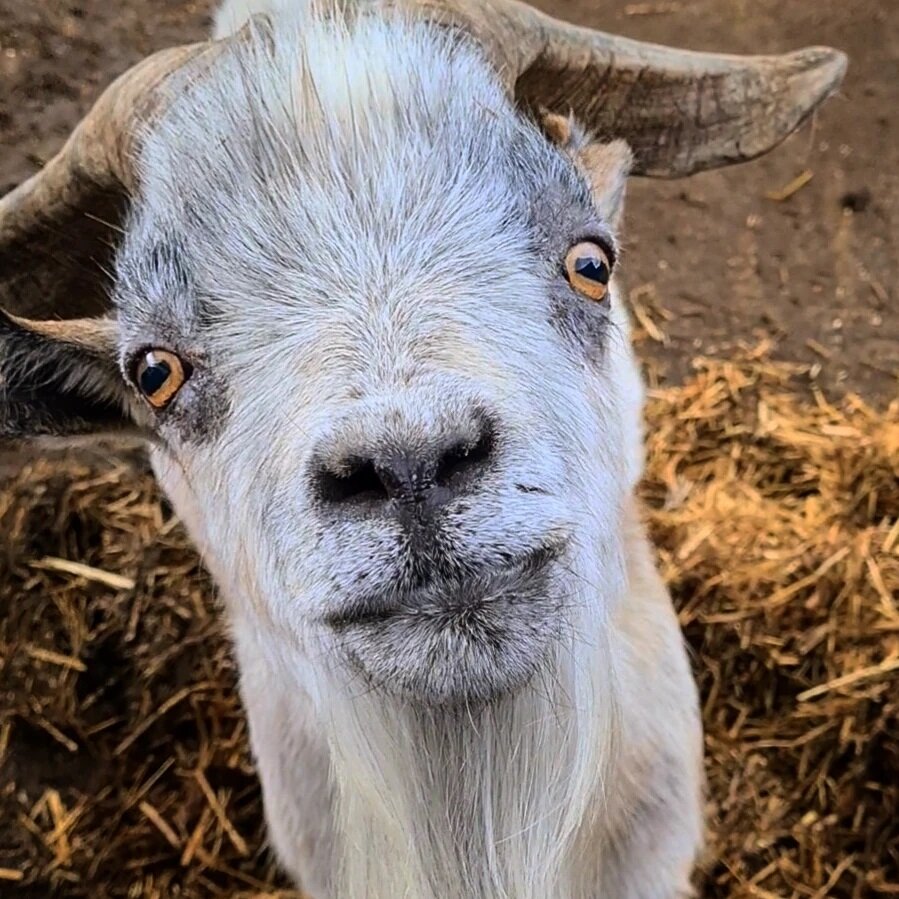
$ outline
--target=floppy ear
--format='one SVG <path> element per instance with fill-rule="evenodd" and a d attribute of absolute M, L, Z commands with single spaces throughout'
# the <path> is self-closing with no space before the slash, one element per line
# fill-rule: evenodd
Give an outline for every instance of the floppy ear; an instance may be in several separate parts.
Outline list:
<path fill-rule="evenodd" d="M 39 437 L 64 438 L 140 434 L 133 416 L 132 399 L 116 362 L 115 323 L 109 319 L 85 319 L 60 322 L 33 322 L 0 312 L 0 440 L 21 440 Z"/>

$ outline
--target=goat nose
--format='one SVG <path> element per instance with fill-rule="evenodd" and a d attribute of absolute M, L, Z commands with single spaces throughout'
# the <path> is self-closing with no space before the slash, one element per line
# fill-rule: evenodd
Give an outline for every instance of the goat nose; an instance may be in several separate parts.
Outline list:
<path fill-rule="evenodd" d="M 333 507 L 370 506 L 395 504 L 402 508 L 412 506 L 424 510 L 432 510 L 460 495 L 474 490 L 489 468 L 495 449 L 495 427 L 487 417 L 478 417 L 476 428 L 463 438 L 449 437 L 414 450 L 398 444 L 382 446 L 378 453 L 350 453 L 335 463 L 320 462 L 316 464 L 313 476 L 318 496 L 322 502 Z"/>

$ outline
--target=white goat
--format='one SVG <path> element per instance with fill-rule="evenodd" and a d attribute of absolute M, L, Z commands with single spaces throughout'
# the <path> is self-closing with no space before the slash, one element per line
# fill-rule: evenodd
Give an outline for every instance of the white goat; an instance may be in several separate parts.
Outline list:
<path fill-rule="evenodd" d="M 283 866 L 314 896 L 356 899 L 670 899 L 689 895 L 691 867 L 702 840 L 701 734 L 696 693 L 671 602 L 653 561 L 632 491 L 641 471 L 641 387 L 615 282 L 617 228 L 627 172 L 673 176 L 758 155 L 787 135 L 840 81 L 846 62 L 835 50 L 811 49 L 781 57 L 721 57 L 668 50 L 565 25 L 511 0 L 349 0 L 333 5 L 240 0 L 220 12 L 217 41 L 158 53 L 110 87 L 53 162 L 0 202 L 0 283 L 7 310 L 0 320 L 0 435 L 8 439 L 130 433 L 149 440 L 158 477 L 206 558 L 227 604 L 272 843 Z M 105 245 L 116 244 L 113 277 L 104 281 Z"/>

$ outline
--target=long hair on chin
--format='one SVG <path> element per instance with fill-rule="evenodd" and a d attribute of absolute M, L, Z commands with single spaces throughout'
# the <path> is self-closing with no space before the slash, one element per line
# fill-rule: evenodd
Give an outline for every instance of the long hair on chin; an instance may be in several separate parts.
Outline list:
<path fill-rule="evenodd" d="M 585 899 L 582 864 L 595 870 L 596 860 L 577 860 L 576 841 L 592 828 L 603 807 L 604 773 L 610 769 L 618 710 L 614 654 L 604 622 L 570 621 L 565 638 L 556 643 L 538 676 L 515 693 L 482 705 L 424 706 L 345 682 L 328 691 L 328 716 L 338 799 L 338 830 L 342 860 L 335 895 L 349 899 Z M 584 608 L 573 617 L 589 617 Z"/>

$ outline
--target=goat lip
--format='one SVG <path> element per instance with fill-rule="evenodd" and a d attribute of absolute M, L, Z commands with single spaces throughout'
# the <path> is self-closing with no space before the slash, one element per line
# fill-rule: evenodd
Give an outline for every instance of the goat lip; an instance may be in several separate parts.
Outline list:
<path fill-rule="evenodd" d="M 402 618 L 431 623 L 444 622 L 448 624 L 457 623 L 477 614 L 489 604 L 489 596 L 496 588 L 510 580 L 536 577 L 563 554 L 564 547 L 557 543 L 547 543 L 523 554 L 503 566 L 484 570 L 476 575 L 461 579 L 410 590 L 408 594 L 388 603 L 382 595 L 370 595 L 324 615 L 321 620 L 329 629 L 340 632 L 355 627 L 384 625 L 393 619 Z"/>
<path fill-rule="evenodd" d="M 364 679 L 375 692 L 433 707 L 472 702 L 491 702 L 520 688 L 533 678 L 546 659 L 551 645 L 563 635 L 567 589 L 562 567 L 553 564 L 565 550 L 562 542 L 522 554 L 500 565 L 451 577 L 435 577 L 432 582 L 403 591 L 359 597 L 356 604 L 335 611 L 329 617 L 337 655 L 353 674 Z"/>

